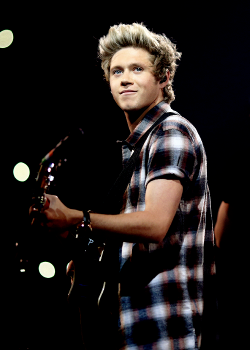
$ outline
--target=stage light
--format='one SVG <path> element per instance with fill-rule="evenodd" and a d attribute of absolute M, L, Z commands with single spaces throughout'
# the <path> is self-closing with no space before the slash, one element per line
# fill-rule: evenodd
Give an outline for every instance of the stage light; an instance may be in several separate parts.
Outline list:
<path fill-rule="evenodd" d="M 14 36 L 13 35 L 12 31 L 10 30 L 4 30 L 0 32 L 0 48 L 5 48 L 9 47 L 12 44 Z"/>
<path fill-rule="evenodd" d="M 41 262 L 39 265 L 39 273 L 45 278 L 51 278 L 55 276 L 55 267 L 49 262 L 48 262 L 44 261 L 46 262 Z"/>
<path fill-rule="evenodd" d="M 13 170 L 13 174 L 16 180 L 22 182 L 26 181 L 29 177 L 30 173 L 30 169 L 29 168 L 25 163 L 21 162 L 18 162 L 20 163 L 16 164 Z"/>

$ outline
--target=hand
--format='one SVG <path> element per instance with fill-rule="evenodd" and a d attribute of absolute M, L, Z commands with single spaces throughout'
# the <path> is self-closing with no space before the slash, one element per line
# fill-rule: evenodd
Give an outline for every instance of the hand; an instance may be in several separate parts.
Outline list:
<path fill-rule="evenodd" d="M 31 225 L 38 222 L 41 224 L 41 215 L 40 217 L 41 210 L 41 204 L 43 211 L 47 209 L 48 208 L 50 203 L 49 199 L 44 196 L 45 202 L 42 206 L 42 204 L 35 203 L 37 202 L 36 198 L 32 198 L 33 203 L 30 207 L 29 210 L 29 214 L 31 218 Z M 39 211 L 38 209 L 39 207 Z M 40 200 L 39 201 L 40 203 Z"/>
<path fill-rule="evenodd" d="M 40 216 L 41 225 L 47 227 L 50 231 L 58 233 L 65 238 L 67 237 L 69 228 L 72 224 L 71 223 L 72 210 L 67 207 L 61 202 L 57 196 L 46 194 L 47 203 L 42 210 Z"/>

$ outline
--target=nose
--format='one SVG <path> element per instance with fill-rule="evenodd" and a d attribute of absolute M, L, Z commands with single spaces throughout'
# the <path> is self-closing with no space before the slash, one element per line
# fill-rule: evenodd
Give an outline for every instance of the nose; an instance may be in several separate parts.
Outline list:
<path fill-rule="evenodd" d="M 121 82 L 121 86 L 124 86 L 133 85 L 133 79 L 132 81 L 130 73 L 126 70 L 125 70 L 122 76 Z"/>
<path fill-rule="evenodd" d="M 133 85 L 133 83 L 128 81 L 122 81 L 121 84 L 121 86 L 128 86 Z"/>

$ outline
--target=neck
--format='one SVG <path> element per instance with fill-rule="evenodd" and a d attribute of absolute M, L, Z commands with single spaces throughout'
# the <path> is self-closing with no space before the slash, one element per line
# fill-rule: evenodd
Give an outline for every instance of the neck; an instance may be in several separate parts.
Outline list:
<path fill-rule="evenodd" d="M 144 111 L 128 111 L 130 112 L 124 111 L 124 112 L 129 129 L 131 133 L 132 133 L 138 124 L 139 124 L 146 114 L 148 110 L 148 109 Z"/>
<path fill-rule="evenodd" d="M 129 129 L 131 133 L 133 132 L 136 127 L 142 120 L 149 110 L 150 110 L 160 102 L 162 101 L 158 101 L 153 103 L 145 109 L 145 108 L 141 110 L 125 111 L 124 112 Z"/>

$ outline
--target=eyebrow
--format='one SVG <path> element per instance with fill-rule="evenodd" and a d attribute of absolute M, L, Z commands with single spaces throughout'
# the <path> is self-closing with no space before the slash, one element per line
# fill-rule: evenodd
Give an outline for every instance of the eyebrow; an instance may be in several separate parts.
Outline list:
<path fill-rule="evenodd" d="M 144 67 L 147 65 L 137 62 L 133 62 L 135 63 L 130 63 L 128 67 L 130 68 L 135 66 Z M 120 65 L 117 65 L 113 67 L 110 67 L 110 71 L 112 71 L 116 69 L 122 69 L 124 68 Z"/>

